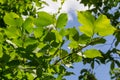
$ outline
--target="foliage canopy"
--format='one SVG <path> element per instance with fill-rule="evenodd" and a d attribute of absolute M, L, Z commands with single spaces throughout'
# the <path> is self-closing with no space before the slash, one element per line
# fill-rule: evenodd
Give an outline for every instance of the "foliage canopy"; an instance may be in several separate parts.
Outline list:
<path fill-rule="evenodd" d="M 94 70 L 95 63 L 99 64 L 105 64 L 109 62 L 111 62 L 110 69 L 111 78 L 114 79 L 114 78 L 118 80 L 120 77 L 119 73 L 120 73 L 119 69 L 120 68 L 115 68 L 116 63 L 118 67 L 120 67 L 120 63 L 119 60 L 114 57 L 114 55 L 120 56 L 120 49 L 118 48 L 120 40 L 120 24 L 119 20 L 120 16 L 119 13 L 120 5 L 119 7 L 120 1 L 118 0 L 80 0 L 80 3 L 84 4 L 86 6 L 87 4 L 90 8 L 90 6 L 94 5 L 94 8 L 90 10 L 86 11 L 77 11 L 77 17 L 79 22 L 82 26 L 79 27 L 79 30 L 76 29 L 76 27 L 68 28 L 64 27 L 66 26 L 68 21 L 68 17 L 67 13 L 60 13 L 60 11 L 62 7 L 59 8 L 58 13 L 54 14 L 51 14 L 44 11 L 37 11 L 43 7 L 42 5 L 48 5 L 47 2 L 40 0 L 0 0 L 0 56 L 0 79 L 4 79 L 6 80 L 13 79 L 18 80 L 16 79 L 41 80 L 65 80 L 65 76 L 69 76 L 75 74 L 72 72 L 68 72 L 66 68 L 68 65 L 79 62 L 83 62 L 85 66 L 87 63 L 91 65 L 91 69 Z M 104 37 L 111 35 L 115 37 L 112 43 L 111 44 L 111 48 L 106 52 L 93 48 L 85 49 L 90 45 L 94 46 L 100 44 L 105 44 L 108 40 Z M 95 75 L 91 71 L 86 69 L 82 69 L 80 72 L 79 80 L 96 80 Z M 110 14 L 109 10 L 110 10 L 117 5 L 119 9 L 114 13 L 114 15 Z M 67 41 L 69 41 L 68 47 L 70 48 L 70 52 L 62 48 Z M 61 5 L 63 5 L 65 0 L 61 0 Z M 71 65 L 69 68 L 73 68 Z M 58 0 L 53 0 L 54 2 Z"/>

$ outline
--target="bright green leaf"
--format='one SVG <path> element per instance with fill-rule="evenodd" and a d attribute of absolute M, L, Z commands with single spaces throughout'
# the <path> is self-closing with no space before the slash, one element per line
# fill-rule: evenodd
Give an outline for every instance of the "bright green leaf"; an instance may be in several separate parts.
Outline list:
<path fill-rule="evenodd" d="M 101 53 L 99 53 L 101 52 L 95 49 L 88 49 L 90 50 L 86 50 L 84 53 L 84 54 L 86 57 L 87 58 L 93 58 L 98 57 L 102 57 Z"/>
<path fill-rule="evenodd" d="M 51 31 L 54 33 L 55 33 L 56 41 L 57 43 L 62 42 L 62 37 L 59 33 L 58 31 L 54 30 Z"/>
<path fill-rule="evenodd" d="M 65 13 L 61 13 L 63 14 L 60 14 L 57 20 L 56 27 L 59 28 L 64 28 L 66 26 L 68 19 L 67 14 Z"/>
<path fill-rule="evenodd" d="M 94 24 L 95 18 L 88 12 L 78 12 L 78 20 L 82 25 L 83 26 L 79 27 L 80 31 L 84 33 L 85 34 L 90 37 L 93 36 L 94 32 L 93 29 L 94 31 Z"/>
<path fill-rule="evenodd" d="M 114 33 L 115 29 L 110 23 L 110 20 L 104 15 L 100 15 L 96 21 L 95 22 L 95 32 L 99 34 L 101 36 L 106 36 Z"/>
<path fill-rule="evenodd" d="M 72 40 L 69 44 L 70 45 L 68 45 L 71 49 L 76 48 L 78 47 L 78 43 L 76 41 Z"/>
<path fill-rule="evenodd" d="M 2 4 L 6 2 L 6 0 L 0 0 L 1 5 Z"/>
<path fill-rule="evenodd" d="M 35 25 L 39 27 L 42 27 L 47 26 L 54 23 L 55 18 L 53 16 L 48 13 L 44 12 L 39 12 L 38 14 L 38 18 L 34 20 Z"/>
<path fill-rule="evenodd" d="M 21 26 L 23 21 L 16 13 L 12 12 L 8 13 L 6 13 L 4 17 L 4 19 L 5 23 L 11 26 Z"/>
<path fill-rule="evenodd" d="M 95 33 L 99 33 L 97 34 L 101 36 L 106 36 L 114 33 L 115 29 L 110 23 L 110 20 L 104 15 L 100 15 L 96 21 L 95 22 L 94 16 L 92 16 L 89 12 L 85 11 L 87 12 L 78 12 L 78 20 L 82 25 L 83 26 L 79 27 L 80 31 L 84 33 L 85 34 L 90 37 L 94 35 Z"/>
<path fill-rule="evenodd" d="M 55 51 L 56 53 L 57 48 L 51 48 L 49 51 L 50 56 L 51 55 L 54 55 Z"/>
<path fill-rule="evenodd" d="M 5 31 L 5 32 L 9 38 L 16 38 L 20 36 L 21 35 L 20 31 L 17 27 L 11 26 L 9 26 Z"/>
<path fill-rule="evenodd" d="M 35 38 L 40 38 L 42 36 L 43 32 L 43 28 L 39 27 L 38 28 L 34 28 L 34 34 Z"/>
<path fill-rule="evenodd" d="M 33 19 L 34 18 L 30 17 L 26 19 L 23 25 L 23 26 L 30 34 L 33 30 L 34 24 L 33 23 Z"/>

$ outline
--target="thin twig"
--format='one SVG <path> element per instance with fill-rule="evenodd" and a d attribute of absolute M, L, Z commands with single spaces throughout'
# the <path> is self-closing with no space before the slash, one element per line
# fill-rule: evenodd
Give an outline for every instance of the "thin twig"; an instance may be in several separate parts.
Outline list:
<path fill-rule="evenodd" d="M 54 63 L 54 65 L 55 65 L 61 61 L 62 60 L 66 58 L 71 55 L 80 51 L 84 48 L 85 48 L 95 42 L 99 41 L 101 38 L 97 39 L 93 41 L 92 41 L 85 46 L 81 47 L 77 50 L 76 51 L 69 54 L 61 58 Z"/>

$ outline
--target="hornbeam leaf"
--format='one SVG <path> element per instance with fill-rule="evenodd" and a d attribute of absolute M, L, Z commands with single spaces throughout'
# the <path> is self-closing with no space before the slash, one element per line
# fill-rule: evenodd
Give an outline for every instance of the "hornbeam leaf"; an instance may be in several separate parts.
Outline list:
<path fill-rule="evenodd" d="M 95 32 L 99 34 L 101 36 L 106 36 L 114 33 L 115 29 L 110 23 L 110 20 L 104 15 L 100 15 L 97 20 L 96 19 L 94 26 L 95 24 Z"/>
<path fill-rule="evenodd" d="M 101 52 L 95 49 L 88 49 L 90 50 L 86 50 L 84 53 L 84 54 L 86 57 L 87 58 L 93 58 L 98 57 L 102 57 L 101 53 L 99 53 Z"/>

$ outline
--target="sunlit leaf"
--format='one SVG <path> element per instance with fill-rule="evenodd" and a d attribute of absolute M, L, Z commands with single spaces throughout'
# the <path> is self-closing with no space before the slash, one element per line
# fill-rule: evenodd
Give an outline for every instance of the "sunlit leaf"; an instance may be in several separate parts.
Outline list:
<path fill-rule="evenodd" d="M 68 19 L 68 18 L 66 13 L 61 13 L 63 14 L 60 14 L 57 20 L 56 27 L 60 28 L 64 28 L 66 26 Z"/>
<path fill-rule="evenodd" d="M 94 31 L 94 22 L 95 20 L 93 16 L 88 12 L 78 12 L 78 20 L 82 25 L 83 26 L 79 27 L 80 31 L 87 35 L 87 36 L 91 37 L 94 33 L 93 29 Z"/>
<path fill-rule="evenodd" d="M 34 24 L 33 23 L 33 19 L 34 18 L 31 17 L 27 18 L 24 22 L 23 26 L 30 34 L 33 30 Z"/>
<path fill-rule="evenodd" d="M 23 21 L 16 13 L 12 12 L 8 13 L 6 13 L 4 17 L 4 19 L 5 23 L 11 26 L 21 26 Z"/>
<path fill-rule="evenodd" d="M 90 50 L 86 50 L 84 53 L 84 54 L 86 57 L 87 58 L 93 58 L 98 57 L 102 57 L 101 53 L 99 53 L 101 52 L 95 49 L 88 49 Z"/>
<path fill-rule="evenodd" d="M 62 37 L 59 33 L 58 31 L 54 30 L 51 31 L 55 33 L 56 41 L 56 42 L 60 43 L 58 42 L 62 42 Z"/>
<path fill-rule="evenodd" d="M 11 26 L 9 26 L 5 31 L 5 32 L 9 38 L 16 38 L 20 36 L 21 35 L 20 31 L 17 27 Z"/>
<path fill-rule="evenodd" d="M 110 20 L 104 15 L 100 15 L 96 21 L 95 22 L 94 16 L 93 16 L 88 12 L 78 12 L 78 21 L 83 25 L 79 27 L 80 31 L 90 37 L 94 35 L 96 33 L 101 36 L 105 36 L 110 35 L 114 33 L 115 29 L 110 23 Z"/>
<path fill-rule="evenodd" d="M 78 43 L 75 41 L 71 41 L 68 46 L 73 49 L 73 48 L 77 48 L 78 47 Z"/>
<path fill-rule="evenodd" d="M 49 13 L 43 12 L 42 11 L 38 13 L 38 17 L 37 20 L 36 18 L 34 22 L 36 26 L 41 27 L 47 26 L 54 23 L 55 18 L 51 15 Z"/>
<path fill-rule="evenodd" d="M 40 38 L 42 36 L 43 32 L 43 28 L 39 27 L 38 28 L 34 28 L 34 34 L 35 38 Z"/>
<path fill-rule="evenodd" d="M 95 22 L 95 32 L 99 34 L 101 36 L 106 36 L 114 33 L 115 29 L 110 23 L 110 20 L 104 15 L 100 15 L 96 21 Z"/>

